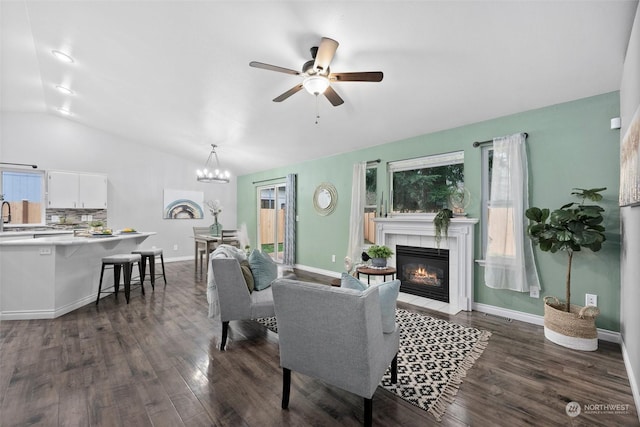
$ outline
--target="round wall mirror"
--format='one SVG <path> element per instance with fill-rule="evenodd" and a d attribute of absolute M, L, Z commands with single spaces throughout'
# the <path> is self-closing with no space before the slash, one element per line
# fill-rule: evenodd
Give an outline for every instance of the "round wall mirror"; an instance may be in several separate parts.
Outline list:
<path fill-rule="evenodd" d="M 313 201 L 314 207 L 319 215 L 326 216 L 333 212 L 336 206 L 337 202 L 337 191 L 334 185 L 330 183 L 322 183 L 316 187 L 313 197 Z"/>

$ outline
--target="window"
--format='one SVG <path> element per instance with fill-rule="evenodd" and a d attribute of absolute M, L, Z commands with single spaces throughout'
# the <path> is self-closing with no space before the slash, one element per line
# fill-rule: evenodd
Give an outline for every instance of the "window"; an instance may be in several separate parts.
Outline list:
<path fill-rule="evenodd" d="M 398 161 L 389 163 L 389 167 L 391 190 L 392 213 L 396 214 L 435 213 L 439 210 L 448 206 L 451 189 L 464 187 L 464 151 L 459 151 L 413 159 Z"/>
<path fill-rule="evenodd" d="M 2 218 L 5 224 L 18 225 L 36 224 L 44 226 L 45 220 L 44 187 L 44 172 L 40 171 L 31 172 L 27 171 L 9 170 L 1 170 L 1 177 L 2 186 L 1 191 L 4 201 L 8 202 L 9 206 L 3 203 Z M 9 212 L 11 217 L 9 221 Z"/>
<path fill-rule="evenodd" d="M 376 211 L 377 207 L 376 203 L 377 191 L 377 170 L 378 162 L 370 162 L 367 166 L 365 177 L 365 196 L 364 219 L 364 245 L 375 244 L 375 226 L 374 219 L 376 216 Z"/>
<path fill-rule="evenodd" d="M 488 255 L 510 258 L 515 257 L 515 246 L 513 216 L 513 209 L 510 203 L 506 201 L 495 201 L 491 204 L 491 185 L 493 179 L 498 179 L 501 177 L 493 177 L 493 166 L 495 161 L 499 161 L 502 159 L 495 159 L 492 145 L 488 145 L 481 148 L 482 152 L 482 221 L 481 219 L 484 256 L 485 260 Z M 489 227 L 489 218 L 498 220 L 492 223 L 506 224 L 506 227 Z"/>

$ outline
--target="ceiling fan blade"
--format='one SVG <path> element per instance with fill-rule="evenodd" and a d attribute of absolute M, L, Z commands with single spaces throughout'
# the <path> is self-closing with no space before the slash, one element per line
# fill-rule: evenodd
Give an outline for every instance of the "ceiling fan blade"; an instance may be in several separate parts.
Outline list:
<path fill-rule="evenodd" d="M 376 72 L 358 72 L 336 73 L 331 73 L 329 77 L 330 80 L 339 82 L 344 81 L 351 81 L 374 82 L 378 82 L 382 81 L 383 77 L 383 73 L 378 71 Z"/>
<path fill-rule="evenodd" d="M 322 39 L 315 58 L 314 69 L 324 71 L 328 70 L 330 64 L 334 56 L 336 51 L 339 44 L 338 42 L 332 39 L 323 37 Z"/>
<path fill-rule="evenodd" d="M 251 61 L 249 65 L 252 67 L 259 68 L 272 71 L 280 72 L 288 74 L 296 75 L 300 75 L 301 73 L 297 71 L 290 69 L 260 62 L 255 61 Z"/>
<path fill-rule="evenodd" d="M 300 84 L 296 86 L 285 92 L 279 96 L 273 99 L 274 102 L 281 102 L 299 91 L 303 88 L 303 84 Z"/>
<path fill-rule="evenodd" d="M 344 101 L 335 91 L 331 86 L 328 86 L 324 93 L 324 94 L 333 106 L 338 106 L 344 103 Z"/>

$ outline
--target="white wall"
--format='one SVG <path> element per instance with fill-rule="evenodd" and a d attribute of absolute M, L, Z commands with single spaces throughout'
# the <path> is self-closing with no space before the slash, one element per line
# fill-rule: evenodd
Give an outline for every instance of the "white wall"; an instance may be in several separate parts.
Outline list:
<path fill-rule="evenodd" d="M 621 333 L 626 364 L 637 408 L 640 404 L 640 265 L 638 261 L 640 257 L 640 206 L 621 208 L 622 245 L 621 260 Z M 620 94 L 621 106 L 621 138 L 625 133 L 636 110 L 640 104 L 640 8 L 638 6 L 624 64 Z"/>
<path fill-rule="evenodd" d="M 154 231 L 158 234 L 146 240 L 143 247 L 155 246 L 164 248 L 165 259 L 193 257 L 192 226 L 209 226 L 214 220 L 207 210 L 204 220 L 166 220 L 162 218 L 164 189 L 203 191 L 205 200 L 219 199 L 224 209 L 219 221 L 227 228 L 236 228 L 236 179 L 225 185 L 198 183 L 195 178 L 195 170 L 203 165 L 206 158 L 196 162 L 158 151 L 144 145 L 104 132 L 78 124 L 74 121 L 47 114 L 2 113 L 1 118 L 0 141 L 0 159 L 6 162 L 33 163 L 43 170 L 52 169 L 104 173 L 108 175 L 108 225 L 115 229 L 130 227 L 145 231 Z M 173 245 L 178 245 L 178 251 L 173 250 Z"/>

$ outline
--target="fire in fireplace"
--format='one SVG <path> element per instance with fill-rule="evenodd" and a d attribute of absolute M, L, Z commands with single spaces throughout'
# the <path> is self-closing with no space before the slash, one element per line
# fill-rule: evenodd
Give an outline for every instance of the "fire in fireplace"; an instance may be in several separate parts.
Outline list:
<path fill-rule="evenodd" d="M 396 245 L 396 264 L 398 277 L 401 281 L 400 291 L 449 303 L 449 251 L 446 249 L 439 249 Z"/>

